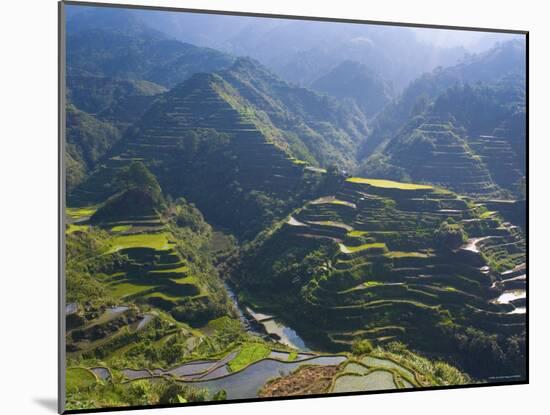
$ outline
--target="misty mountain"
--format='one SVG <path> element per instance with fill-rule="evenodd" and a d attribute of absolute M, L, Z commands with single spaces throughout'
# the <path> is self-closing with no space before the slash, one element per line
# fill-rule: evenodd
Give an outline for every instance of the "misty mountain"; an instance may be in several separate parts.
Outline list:
<path fill-rule="evenodd" d="M 269 18 L 260 19 L 251 17 L 201 14 L 178 12 L 162 12 L 134 10 L 135 15 L 147 20 L 149 26 L 181 41 L 217 49 L 238 56 L 249 56 L 259 61 L 287 80 L 307 86 L 346 60 L 353 60 L 367 65 L 392 83 L 396 89 L 400 90 L 416 77 L 437 67 L 453 65 L 461 59 L 467 51 L 461 47 L 443 48 L 417 39 L 413 28 L 326 22 L 318 21 L 298 21 Z"/>
<path fill-rule="evenodd" d="M 92 9 L 75 15 L 67 24 L 67 72 L 69 76 L 98 76 L 138 80 L 145 80 L 170 87 L 190 77 L 193 73 L 218 70 L 228 66 L 233 62 L 233 58 L 226 54 L 212 49 L 199 47 L 173 39 L 149 27 L 131 11 L 112 9 Z M 101 18 L 97 18 L 96 13 L 100 13 Z"/>
<path fill-rule="evenodd" d="M 422 112 L 423 108 L 449 87 L 459 84 L 474 84 L 481 81 L 492 82 L 508 77 L 517 85 L 513 88 L 525 88 L 525 43 L 519 40 L 514 40 L 499 44 L 489 51 L 479 54 L 469 56 L 457 65 L 444 68 L 438 68 L 432 72 L 423 75 L 410 84 L 396 101 L 384 109 L 371 124 L 372 131 L 362 150 L 363 157 L 367 157 L 381 147 L 407 122 L 409 118 Z"/>
<path fill-rule="evenodd" d="M 373 133 L 366 141 L 383 137 L 382 131 L 390 137 L 379 148 L 366 159 L 361 168 L 363 174 L 374 177 L 421 182 L 435 183 L 462 193 L 477 195 L 497 195 L 502 188 L 507 193 L 503 197 L 517 197 L 521 195 L 523 178 L 525 174 L 525 69 L 514 59 L 521 54 L 521 46 L 516 42 L 502 45 L 459 66 L 439 71 L 412 84 L 398 102 L 389 106 L 376 120 Z"/>
<path fill-rule="evenodd" d="M 330 72 L 313 82 L 311 88 L 339 98 L 350 98 L 354 100 L 368 117 L 372 117 L 387 105 L 391 100 L 393 96 L 393 90 L 391 86 L 366 66 L 357 62 L 351 61 L 344 61 Z"/>

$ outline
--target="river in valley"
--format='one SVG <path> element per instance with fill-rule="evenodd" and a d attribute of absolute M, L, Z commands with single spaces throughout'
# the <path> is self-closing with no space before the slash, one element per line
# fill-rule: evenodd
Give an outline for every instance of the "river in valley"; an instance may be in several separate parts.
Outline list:
<path fill-rule="evenodd" d="M 229 283 L 224 282 L 229 297 L 237 310 L 238 316 L 248 330 L 253 333 L 259 335 L 268 335 L 276 340 L 280 343 L 304 352 L 310 351 L 303 340 L 296 331 L 274 316 L 256 312 L 249 307 L 243 310 L 238 301 L 238 298 Z"/>

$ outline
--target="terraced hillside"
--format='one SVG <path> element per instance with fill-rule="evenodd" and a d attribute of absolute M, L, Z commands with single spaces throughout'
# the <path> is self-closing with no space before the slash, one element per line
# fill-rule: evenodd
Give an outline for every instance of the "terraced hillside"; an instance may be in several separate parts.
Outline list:
<path fill-rule="evenodd" d="M 140 398 L 150 398 L 147 393 L 152 388 L 167 385 L 195 400 L 207 397 L 211 399 L 249 399 L 264 397 L 317 394 L 329 392 L 333 393 L 417 388 L 429 386 L 466 384 L 471 380 L 454 367 L 441 362 L 434 362 L 409 352 L 399 344 L 392 344 L 389 350 L 378 348 L 366 354 L 358 355 L 353 354 L 323 355 L 311 353 L 298 353 L 272 349 L 261 343 L 248 343 L 217 359 L 191 360 L 169 368 L 115 369 L 100 363 L 90 366 L 71 366 L 67 371 L 69 393 L 72 399 L 82 396 L 98 396 L 104 404 L 113 399 L 113 392 L 131 392 L 133 388 L 143 387 L 146 396 Z M 251 347 L 265 349 L 264 357 L 257 357 L 238 369 L 235 365 Z M 90 389 L 96 393 L 86 395 Z"/>
<path fill-rule="evenodd" d="M 306 164 L 292 158 L 270 136 L 265 127 L 243 102 L 238 93 L 217 74 L 197 74 L 193 78 L 170 91 L 151 108 L 141 121 L 113 150 L 111 154 L 85 183 L 72 192 L 69 199 L 69 205 L 84 205 L 95 204 L 115 193 L 117 189 L 112 180 L 120 170 L 135 160 L 141 160 L 155 173 L 166 192 L 175 197 L 183 195 L 198 206 L 208 219 L 230 229 L 238 234 L 258 232 L 264 226 L 287 209 L 288 205 L 310 193 L 319 180 L 318 173 L 308 168 Z"/>
<path fill-rule="evenodd" d="M 487 52 L 421 76 L 396 97 L 383 73 L 373 73 L 372 37 L 333 42 L 340 30 L 323 32 L 329 43 L 347 46 L 327 60 L 327 50 L 289 51 L 283 29 L 267 30 L 281 62 L 236 55 L 176 40 L 147 25 L 165 23 L 170 31 L 179 21 L 165 21 L 157 11 L 66 5 L 66 183 L 65 282 L 66 410 L 82 410 L 367 391 L 391 390 L 525 380 L 527 291 L 526 242 L 525 77 L 523 41 L 504 42 Z M 410 37 L 382 27 L 369 34 L 388 45 L 384 60 L 396 60 L 391 55 Z M 223 48 L 250 32 L 229 33 L 221 24 L 213 37 L 224 37 Z M 290 74 L 292 68 L 300 70 L 289 78 L 308 80 L 294 85 L 272 72 Z M 196 22 L 180 30 L 196 41 Z M 409 51 L 409 60 L 427 58 Z M 371 51 L 358 60 L 354 52 Z"/>
<path fill-rule="evenodd" d="M 505 76 L 501 79 L 490 84 L 467 85 L 450 87 L 436 99 L 430 112 L 448 117 L 450 113 L 455 120 L 455 124 L 464 126 L 466 138 L 472 151 L 481 158 L 490 173 L 494 183 L 501 188 L 506 190 L 516 197 L 522 197 L 521 184 L 522 180 L 525 175 L 525 139 L 526 135 L 525 98 L 526 94 L 524 81 L 524 77 L 517 74 Z"/>
<path fill-rule="evenodd" d="M 505 291 L 498 282 L 506 277 L 502 273 L 525 262 L 525 243 L 521 230 L 501 220 L 497 214 L 451 192 L 430 186 L 371 179 L 351 178 L 345 181 L 337 193 L 312 201 L 294 213 L 274 232 L 251 245 L 235 278 L 247 292 L 252 302 L 264 306 L 267 312 L 275 311 L 292 323 L 307 340 L 333 350 L 346 350 L 356 339 L 367 339 L 379 344 L 399 339 L 417 350 L 444 355 L 458 362 L 475 376 L 484 377 L 499 370 L 522 374 L 521 346 L 516 343 L 526 328 L 522 296 L 509 295 L 499 300 Z M 484 354 L 487 364 L 472 363 L 471 353 Z M 482 346 L 464 342 L 464 333 L 480 339 Z M 493 367 L 503 354 L 507 356 L 510 366 Z"/>
<path fill-rule="evenodd" d="M 177 403 L 179 396 L 191 401 L 215 399 L 219 388 L 208 393 L 204 387 L 175 386 L 174 381 L 190 381 L 194 378 L 185 374 L 196 374 L 197 379 L 220 376 L 220 372 L 236 371 L 270 355 L 272 347 L 286 352 L 286 346 L 277 344 L 268 337 L 249 333 L 238 319 L 212 261 L 212 229 L 203 220 L 199 211 L 182 200 L 164 201 L 156 180 L 142 166 L 135 164 L 128 177 L 135 182 L 129 188 L 97 206 L 67 209 L 67 299 L 66 317 L 67 373 L 67 404 L 72 409 L 106 406 L 110 407 L 158 403 Z M 140 384 L 140 379 L 154 378 L 145 380 L 147 385 Z"/>
<path fill-rule="evenodd" d="M 516 194 L 520 194 L 522 182 L 526 172 L 522 170 L 521 155 L 516 153 L 512 143 L 518 138 L 516 137 L 510 138 L 511 131 L 504 128 L 495 128 L 492 135 L 481 135 L 475 138 L 470 138 L 468 141 L 470 147 L 476 154 L 480 156 L 490 173 L 494 183 L 503 188 L 508 189 Z"/>
<path fill-rule="evenodd" d="M 319 94 L 309 89 L 295 86 L 282 80 L 256 61 L 248 58 L 238 58 L 231 67 L 218 73 L 244 98 L 242 110 L 254 112 L 258 121 L 263 125 L 262 131 L 297 158 L 305 160 L 316 166 L 326 167 L 336 164 L 341 170 L 354 171 L 357 166 L 357 151 L 369 131 L 366 116 L 355 102 L 347 100 L 338 100 L 332 97 Z"/>
<path fill-rule="evenodd" d="M 487 196 L 496 193 L 498 189 L 485 162 L 486 158 L 481 158 L 475 149 L 486 155 L 504 143 L 481 136 L 477 141 L 469 141 L 464 130 L 456 128 L 451 118 L 434 115 L 423 115 L 415 118 L 390 142 L 385 150 L 384 167 L 390 174 L 380 174 L 392 178 L 403 178 L 417 182 L 431 183 L 446 187 L 460 193 L 481 196 Z M 496 156 L 491 153 L 490 160 L 496 160 L 491 166 L 497 169 L 507 168 L 507 164 L 497 162 Z M 374 162 L 369 170 L 376 174 L 381 172 Z M 502 152 L 506 152 L 506 148 L 502 148 Z"/>
<path fill-rule="evenodd" d="M 199 267 L 194 259 L 197 254 L 189 251 L 187 246 L 178 241 L 182 231 L 168 219 L 161 217 L 146 195 L 135 191 L 129 191 L 113 202 L 125 206 L 139 206 L 139 211 L 129 212 L 123 216 L 101 215 L 107 209 L 104 205 L 90 217 L 86 216 L 77 217 L 69 226 L 68 231 L 69 244 L 89 244 L 88 239 L 104 241 L 98 248 L 104 266 L 95 271 L 99 275 L 92 275 L 92 279 L 98 279 L 109 299 L 115 302 L 131 301 L 142 304 L 149 304 L 172 314 L 177 319 L 183 318 L 189 324 L 198 324 L 220 315 L 228 301 L 219 282 L 207 273 L 213 269 Z M 86 267 L 86 257 L 77 256 L 68 260 L 68 268 L 75 267 L 78 271 L 82 266 Z M 78 215 L 83 209 L 70 209 L 72 215 Z M 88 216 L 94 209 L 84 211 Z M 95 256 L 87 253 L 91 255 L 90 260 L 94 260 Z"/>
<path fill-rule="evenodd" d="M 383 152 L 384 148 L 410 120 L 410 118 L 423 112 L 429 104 L 441 102 L 441 98 L 447 96 L 446 104 L 442 114 L 452 113 L 463 124 L 476 120 L 486 125 L 484 131 L 472 131 L 473 135 L 487 134 L 501 122 L 512 117 L 514 113 L 514 107 L 525 107 L 525 82 L 526 78 L 525 55 L 526 46 L 524 40 L 513 40 L 500 43 L 486 52 L 471 56 L 456 65 L 444 68 L 437 68 L 430 73 L 426 73 L 410 83 L 396 100 L 385 107 L 372 122 L 370 134 L 363 144 L 362 156 L 367 158 L 378 152 Z M 480 96 L 474 97 L 471 93 L 469 97 L 446 94 L 449 90 L 482 92 Z M 359 169 L 360 174 L 369 174 L 368 169 Z M 521 134 L 523 147 L 525 134 Z M 495 112 L 491 112 L 496 107 L 501 107 Z M 495 119 L 496 112 L 502 113 Z M 459 112 L 465 116 L 461 119 Z M 488 95 L 493 95 L 488 100 Z M 487 131 L 488 126 L 492 129 Z"/>
<path fill-rule="evenodd" d="M 209 400 L 254 398 L 274 392 L 272 379 L 278 376 L 297 377 L 320 387 L 319 392 L 355 390 L 355 383 L 347 381 L 353 375 L 366 382 L 364 390 L 391 389 L 467 383 L 468 378 L 451 366 L 419 358 L 397 344 L 386 350 L 362 346 L 361 355 L 331 354 L 299 350 L 269 336 L 265 332 L 251 331 L 248 324 L 235 318 L 239 315 L 230 304 L 214 269 L 208 266 L 210 258 L 202 256 L 206 245 L 210 246 L 210 227 L 201 221 L 199 212 L 180 201 L 163 209 L 149 193 L 133 188 L 114 197 L 99 206 L 67 209 L 67 284 L 66 331 L 67 365 L 67 408 L 108 407 Z M 373 378 L 381 374 L 386 377 L 382 383 Z M 183 228 L 178 225 L 183 217 L 186 224 Z M 310 374 L 302 378 L 305 369 Z"/>

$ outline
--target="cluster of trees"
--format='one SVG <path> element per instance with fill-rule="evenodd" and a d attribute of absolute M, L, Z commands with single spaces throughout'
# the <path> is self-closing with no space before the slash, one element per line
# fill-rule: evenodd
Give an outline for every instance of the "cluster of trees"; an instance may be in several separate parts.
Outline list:
<path fill-rule="evenodd" d="M 66 407 L 71 410 L 86 409 L 101 407 L 138 406 L 172 404 L 218 400 L 225 400 L 228 394 L 223 390 L 213 393 L 205 389 L 193 387 L 169 378 L 159 378 L 157 382 L 151 382 L 147 380 L 138 380 L 124 384 L 109 381 L 98 383 L 88 388 L 71 393 L 67 397 Z"/>
<path fill-rule="evenodd" d="M 467 84 L 463 85 L 454 85 L 443 92 L 434 102 L 433 112 L 437 114 L 452 114 L 458 123 L 466 128 L 471 136 L 490 133 L 492 129 L 504 122 L 525 105 L 525 89 L 514 79 L 506 78 L 495 83 L 482 83 L 474 85 Z"/>
<path fill-rule="evenodd" d="M 109 294 L 101 280 L 107 274 L 126 260 L 122 255 L 116 253 L 111 255 L 104 255 L 110 245 L 110 238 L 107 232 L 93 228 L 85 232 L 73 232 L 66 235 L 66 303 L 89 303 L 99 305 L 112 301 Z"/>
<path fill-rule="evenodd" d="M 140 161 L 134 161 L 127 167 L 122 169 L 115 178 L 115 182 L 119 188 L 125 191 L 133 190 L 140 191 L 149 195 L 157 206 L 164 202 L 162 190 L 157 179 L 145 165 Z"/>
<path fill-rule="evenodd" d="M 106 121 L 102 121 L 87 113 L 79 110 L 73 105 L 69 104 L 66 109 L 66 145 L 65 152 L 67 161 L 66 178 L 67 192 L 71 192 L 75 188 L 86 178 L 89 173 L 95 166 L 98 161 L 121 137 L 120 131 L 113 125 Z"/>
<path fill-rule="evenodd" d="M 445 329 L 447 333 L 455 342 L 457 359 L 465 371 L 476 377 L 484 378 L 488 376 L 509 376 L 513 378 L 525 376 L 526 367 L 525 362 L 526 353 L 525 332 L 519 335 L 507 336 L 488 333 L 471 327 L 453 326 Z"/>
<path fill-rule="evenodd" d="M 434 235 L 435 246 L 442 247 L 447 248 L 445 249 L 453 250 L 459 247 L 466 241 L 467 237 L 461 225 L 453 222 L 452 218 L 448 218 L 448 219 L 440 224 L 439 228 L 435 230 Z"/>

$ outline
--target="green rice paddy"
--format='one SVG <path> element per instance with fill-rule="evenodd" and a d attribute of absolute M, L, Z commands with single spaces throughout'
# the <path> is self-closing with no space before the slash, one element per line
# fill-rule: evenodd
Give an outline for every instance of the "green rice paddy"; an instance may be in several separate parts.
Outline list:
<path fill-rule="evenodd" d="M 356 177 L 352 177 L 345 180 L 352 183 L 366 184 L 370 185 L 374 187 L 387 188 L 405 190 L 414 190 L 433 189 L 433 186 L 417 184 L 409 183 L 398 182 L 389 180 L 377 179 L 371 179 Z"/>
<path fill-rule="evenodd" d="M 66 208 L 66 215 L 73 219 L 80 219 L 91 216 L 97 211 L 98 207 L 99 206 L 91 206 L 87 207 L 70 207 Z"/>
<path fill-rule="evenodd" d="M 429 256 L 428 254 L 420 252 L 413 252 L 395 251 L 391 251 L 386 254 L 388 257 L 395 258 L 405 258 L 409 257 L 420 258 L 428 258 Z"/>
<path fill-rule="evenodd" d="M 124 232 L 128 231 L 132 229 L 132 225 L 116 225 L 111 228 L 111 232 L 119 233 L 120 232 Z"/>
<path fill-rule="evenodd" d="M 90 370 L 85 368 L 79 367 L 72 367 L 66 369 L 66 386 L 67 392 L 74 392 L 85 389 L 92 386 L 98 382 L 97 378 L 95 374 Z"/>
<path fill-rule="evenodd" d="M 246 344 L 241 348 L 236 356 L 229 364 L 231 371 L 235 372 L 249 365 L 250 364 L 262 359 L 268 357 L 272 350 L 262 343 L 250 343 Z"/>
<path fill-rule="evenodd" d="M 66 234 L 70 234 L 77 231 L 84 232 L 88 230 L 90 226 L 86 225 L 73 224 L 69 224 L 67 225 Z"/>
<path fill-rule="evenodd" d="M 163 233 L 143 233 L 131 235 L 118 235 L 113 238 L 112 246 L 109 252 L 110 253 L 129 248 L 138 248 L 142 247 L 147 248 L 151 248 L 157 250 L 167 250 L 171 248 L 169 238 L 169 234 L 161 232 Z"/>
<path fill-rule="evenodd" d="M 158 288 L 154 285 L 149 285 L 137 284 L 130 282 L 123 282 L 121 283 L 114 284 L 110 286 L 110 293 L 113 297 L 118 298 L 135 295 L 148 290 Z"/>
<path fill-rule="evenodd" d="M 342 244 L 341 243 L 340 248 L 343 253 L 353 253 L 362 251 L 370 249 L 387 249 L 386 244 L 382 242 L 376 242 L 374 243 L 370 243 L 364 244 L 357 246 L 347 246 Z"/>

